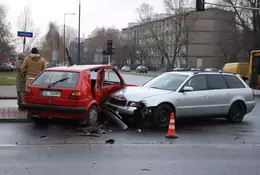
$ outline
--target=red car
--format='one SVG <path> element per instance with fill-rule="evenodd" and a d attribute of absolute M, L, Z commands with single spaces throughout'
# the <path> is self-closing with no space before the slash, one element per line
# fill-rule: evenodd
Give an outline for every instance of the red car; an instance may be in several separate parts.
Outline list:
<path fill-rule="evenodd" d="M 59 118 L 76 119 L 80 120 L 80 124 L 94 124 L 98 121 L 102 103 L 112 93 L 126 86 L 125 82 L 118 71 L 113 66 L 105 65 L 81 65 L 79 66 L 76 65 L 68 67 L 59 67 L 49 68 L 45 70 L 35 78 L 27 88 L 25 94 L 23 106 L 28 110 L 28 117 L 35 119 L 48 117 Z"/>

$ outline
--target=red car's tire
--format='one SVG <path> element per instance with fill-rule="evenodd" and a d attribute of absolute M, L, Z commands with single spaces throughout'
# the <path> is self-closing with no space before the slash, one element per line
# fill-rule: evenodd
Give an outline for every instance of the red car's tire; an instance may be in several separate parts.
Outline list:
<path fill-rule="evenodd" d="M 83 118 L 85 119 L 80 120 L 79 125 L 85 125 L 94 126 L 98 123 L 99 119 L 99 111 L 96 105 L 92 105 L 88 110 L 88 111 L 85 117 Z"/>

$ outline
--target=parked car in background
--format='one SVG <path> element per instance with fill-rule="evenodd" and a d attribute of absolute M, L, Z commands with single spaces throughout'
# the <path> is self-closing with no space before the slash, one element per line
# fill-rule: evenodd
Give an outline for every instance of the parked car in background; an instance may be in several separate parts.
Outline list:
<path fill-rule="evenodd" d="M 141 119 L 146 122 L 150 122 L 158 127 L 167 127 L 170 119 L 171 113 L 175 113 L 177 119 L 183 117 L 209 117 L 224 117 L 230 122 L 237 123 L 241 122 L 246 114 L 251 112 L 255 106 L 255 100 L 254 91 L 237 75 L 231 73 L 209 72 L 200 72 L 186 71 L 176 72 L 172 71 L 172 72 L 163 73 L 141 86 L 126 87 L 111 94 L 109 99 L 106 103 L 107 108 L 115 111 L 126 121 L 135 121 Z"/>
<path fill-rule="evenodd" d="M 122 72 L 130 72 L 131 70 L 130 66 L 123 66 L 121 69 Z"/>
<path fill-rule="evenodd" d="M 181 67 L 177 67 L 172 70 L 174 71 L 184 71 L 188 69 Z"/>
<path fill-rule="evenodd" d="M 12 65 L 7 63 L 0 63 L 0 72 L 14 72 L 15 70 L 15 66 Z"/>
<path fill-rule="evenodd" d="M 113 66 L 107 65 L 76 65 L 67 67 L 67 66 L 49 68 L 45 70 L 33 80 L 26 90 L 23 106 L 27 109 L 28 117 L 39 121 L 38 119 L 49 117 L 58 118 L 75 119 L 80 121 L 80 124 L 87 124 L 92 125 L 96 123 L 99 118 L 99 114 L 102 102 L 112 93 L 128 85 L 124 81 L 119 72 Z"/>
<path fill-rule="evenodd" d="M 138 66 L 136 69 L 136 73 L 148 73 L 148 68 L 145 66 Z"/>
<path fill-rule="evenodd" d="M 219 70 L 215 68 L 207 68 L 203 71 L 212 72 L 218 72 Z"/>
<path fill-rule="evenodd" d="M 188 70 L 193 71 L 202 71 L 202 69 L 198 68 L 191 68 Z"/>

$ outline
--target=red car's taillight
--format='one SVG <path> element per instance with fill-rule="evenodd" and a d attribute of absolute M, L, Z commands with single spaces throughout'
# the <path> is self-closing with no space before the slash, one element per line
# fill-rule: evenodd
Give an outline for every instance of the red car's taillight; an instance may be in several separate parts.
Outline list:
<path fill-rule="evenodd" d="M 77 100 L 81 99 L 81 92 L 79 91 L 75 91 L 71 93 L 70 98 L 72 100 Z"/>
<path fill-rule="evenodd" d="M 26 87 L 25 92 L 25 96 L 32 96 L 32 92 L 30 88 Z"/>

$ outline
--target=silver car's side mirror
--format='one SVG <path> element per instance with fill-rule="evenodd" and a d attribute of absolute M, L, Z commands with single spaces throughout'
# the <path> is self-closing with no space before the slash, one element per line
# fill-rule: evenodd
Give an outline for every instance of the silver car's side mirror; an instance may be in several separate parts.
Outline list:
<path fill-rule="evenodd" d="M 193 87 L 189 86 L 184 86 L 184 87 L 182 91 L 183 92 L 188 92 L 193 91 Z"/>

